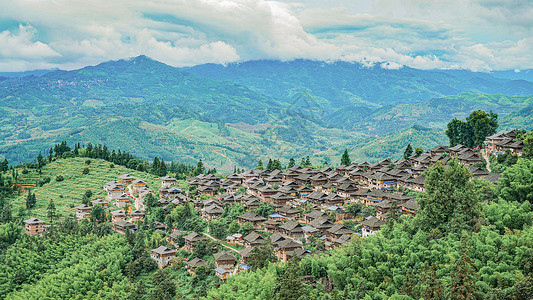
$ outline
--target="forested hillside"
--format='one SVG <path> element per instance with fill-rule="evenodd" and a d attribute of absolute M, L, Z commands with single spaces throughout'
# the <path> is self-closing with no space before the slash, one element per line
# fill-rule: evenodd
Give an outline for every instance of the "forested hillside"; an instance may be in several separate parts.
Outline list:
<path fill-rule="evenodd" d="M 417 70 L 407 67 L 392 70 L 384 68 L 379 65 L 369 67 L 358 63 L 342 62 L 334 62 L 330 63 L 306 60 L 298 60 L 286 62 L 262 60 L 231 64 L 225 65 L 207 64 L 183 69 L 193 74 L 211 79 L 232 81 L 249 87 L 260 93 L 272 96 L 278 99 L 291 103 L 295 95 L 304 92 L 322 100 L 326 109 L 343 107 L 348 105 L 373 106 L 382 106 L 417 102 L 439 97 L 467 92 L 496 94 L 496 93 L 525 96 L 533 94 L 533 83 L 523 80 L 502 79 L 483 73 L 476 73 L 465 71 L 461 73 Z"/>
<path fill-rule="evenodd" d="M 475 109 L 498 112 L 502 130 L 516 128 L 531 129 L 531 96 L 513 96 L 460 92 L 508 92 L 512 94 L 528 94 L 527 89 L 509 91 L 499 87 L 507 81 L 486 75 L 486 86 L 468 85 L 452 75 L 411 69 L 388 70 L 377 67 L 368 69 L 355 64 L 341 63 L 326 64 L 308 61 L 286 63 L 266 61 L 227 66 L 201 66 L 190 69 L 174 68 L 143 56 L 131 59 L 108 62 L 74 71 L 53 71 L 40 76 L 4 79 L 0 84 L 0 156 L 14 163 L 29 161 L 40 152 L 46 153 L 48 145 L 65 140 L 71 143 L 101 143 L 113 148 L 125 150 L 145 159 L 155 156 L 165 159 L 193 163 L 201 159 L 214 167 L 228 171 L 236 167 L 253 167 L 258 158 L 279 157 L 284 161 L 309 155 L 317 163 L 337 160 L 348 144 L 354 150 L 350 155 L 357 160 L 379 160 L 389 156 L 400 157 L 399 149 L 413 142 L 426 149 L 441 143 L 446 121 L 452 118 L 464 118 Z M 396 141 L 387 151 L 375 146 L 377 141 Z M 412 126 L 427 127 L 432 136 L 427 139 L 428 130 L 411 130 Z M 196 76 L 212 76 L 215 80 Z"/>

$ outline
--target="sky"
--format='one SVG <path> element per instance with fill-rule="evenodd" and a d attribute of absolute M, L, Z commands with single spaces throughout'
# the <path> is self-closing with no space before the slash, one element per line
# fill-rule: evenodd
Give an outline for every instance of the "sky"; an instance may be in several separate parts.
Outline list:
<path fill-rule="evenodd" d="M 533 68 L 533 1 L 527 0 L 330 0 L 270 1 L 256 0 L 18 0 L 0 0 L 0 73 L 55 68 L 70 70 L 107 61 L 137 56 L 142 54 L 170 65 L 179 67 L 210 63 L 226 64 L 232 62 L 265 59 L 287 60 L 308 59 L 327 61 L 343 60 L 394 69 L 406 66 L 421 69 L 466 69 L 474 71 L 512 70 L 518 71 Z"/>

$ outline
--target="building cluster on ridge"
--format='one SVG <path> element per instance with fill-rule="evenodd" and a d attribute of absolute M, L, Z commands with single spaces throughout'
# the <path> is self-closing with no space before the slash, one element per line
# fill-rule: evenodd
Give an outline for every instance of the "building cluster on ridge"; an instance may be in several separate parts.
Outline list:
<path fill-rule="evenodd" d="M 127 174 L 119 176 L 116 180 L 104 184 L 105 198 L 91 201 L 92 207 L 84 204 L 75 207 L 77 219 L 89 218 L 94 206 L 99 205 L 107 209 L 112 203 L 117 209 L 110 212 L 112 229 L 121 234 L 136 230 L 136 223 L 145 219 L 144 198 L 152 192 L 160 197 L 158 204 L 165 210 L 170 203 L 177 205 L 192 203 L 201 217 L 208 221 L 215 220 L 223 215 L 227 206 L 240 203 L 247 211 L 235 219 L 240 224 L 248 223 L 254 228 L 247 236 L 237 233 L 223 239 L 230 246 L 240 245 L 245 248 L 238 251 L 224 251 L 214 254 L 216 274 L 223 279 L 241 269 L 248 269 L 247 260 L 253 249 L 268 242 L 272 245 L 278 259 L 282 262 L 294 257 L 302 258 L 308 255 L 329 255 L 322 251 L 310 252 L 303 244 L 312 238 L 321 240 L 327 250 L 346 244 L 354 237 L 365 237 L 379 231 L 391 214 L 391 209 L 397 206 L 398 214 L 415 217 L 418 207 L 415 198 L 403 192 L 409 190 L 421 192 L 425 191 L 425 178 L 423 174 L 430 166 L 438 162 L 445 164 L 455 157 L 458 162 L 467 165 L 474 176 L 493 181 L 498 179 L 497 174 L 490 174 L 478 165 L 483 161 L 478 152 L 462 145 L 451 147 L 438 146 L 420 155 L 394 161 L 387 159 L 371 164 L 366 162 L 319 169 L 294 166 L 285 171 L 254 169 L 222 178 L 212 174 L 203 174 L 187 179 L 189 186 L 197 188 L 194 196 L 176 187 L 178 180 L 169 176 L 161 177 L 161 186 L 156 193 L 147 187 L 146 182 Z M 162 246 L 151 250 L 151 256 L 161 269 L 172 262 L 179 248 L 177 241 L 181 237 L 186 242 L 181 249 L 192 253 L 198 242 L 208 239 L 208 234 L 170 230 L 162 223 L 157 223 L 155 228 L 167 233 L 167 242 L 177 248 Z M 343 225 L 343 221 L 356 217 L 345 211 L 344 206 L 350 203 L 358 203 L 376 208 L 376 215 L 359 221 L 361 234 Z M 513 132 L 487 137 L 486 148 L 490 153 L 497 153 L 508 149 L 519 156 L 522 150 L 517 143 L 508 141 Z M 27 235 L 41 235 L 47 227 L 42 220 L 31 218 L 25 221 Z M 198 257 L 187 261 L 187 268 L 190 273 L 208 263 Z M 264 217 L 256 213 L 261 203 L 270 203 L 276 212 Z"/>

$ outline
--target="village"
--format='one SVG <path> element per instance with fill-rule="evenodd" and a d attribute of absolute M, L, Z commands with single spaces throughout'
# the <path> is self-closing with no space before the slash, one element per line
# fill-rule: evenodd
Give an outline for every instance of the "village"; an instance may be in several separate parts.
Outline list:
<path fill-rule="evenodd" d="M 315 168 L 296 166 L 284 170 L 271 170 L 255 169 L 229 175 L 225 178 L 212 174 L 202 174 L 187 179 L 187 189 L 178 188 L 180 181 L 170 176 L 160 177 L 161 185 L 157 191 L 150 189 L 142 179 L 125 174 L 118 177 L 116 181 L 104 183 L 105 198 L 91 201 L 92 206 L 84 204 L 75 207 L 77 220 L 90 218 L 92 209 L 97 205 L 110 210 L 110 222 L 113 230 L 120 234 L 136 231 L 138 222 L 144 222 L 146 214 L 145 200 L 150 193 L 158 198 L 157 205 L 166 211 L 169 205 L 177 206 L 191 203 L 199 215 L 208 222 L 218 220 L 231 205 L 241 204 L 246 212 L 235 219 L 240 224 L 249 224 L 253 229 L 245 235 L 237 232 L 220 240 L 205 232 L 188 232 L 169 227 L 164 223 L 158 221 L 154 228 L 166 235 L 166 244 L 151 250 L 151 257 L 161 269 L 171 264 L 178 251 L 182 250 L 192 253 L 199 242 L 209 240 L 217 241 L 226 250 L 212 254 L 216 275 L 222 280 L 240 271 L 249 269 L 248 258 L 255 247 L 260 247 L 266 243 L 271 244 L 278 260 L 283 262 L 293 258 L 300 259 L 309 255 L 328 255 L 329 250 L 347 244 L 354 238 L 364 238 L 379 231 L 392 215 L 416 216 L 418 208 L 415 195 L 426 190 L 424 172 L 435 163 L 440 162 L 445 165 L 454 157 L 460 163 L 468 166 L 473 176 L 496 182 L 501 175 L 489 172 L 491 166 L 483 167 L 486 161 L 484 157 L 508 152 L 521 156 L 523 145 L 522 141 L 513 141 L 517 134 L 512 131 L 488 137 L 482 149 L 472 149 L 462 145 L 452 147 L 438 146 L 419 155 L 393 161 L 385 159 L 375 163 L 355 163 L 335 167 Z M 41 219 L 31 218 L 24 221 L 27 235 L 43 235 L 48 227 Z M 346 209 L 351 203 L 375 208 L 375 215 L 359 218 Z M 207 261 L 195 256 L 185 261 L 188 273 L 194 273 L 196 268 L 207 265 Z M 259 215 L 257 211 L 262 202 L 270 204 L 275 211 L 267 216 Z M 310 240 L 321 240 L 325 249 L 312 251 L 307 247 Z M 345 225 L 347 221 L 356 221 L 358 229 Z M 183 246 L 179 246 L 178 239 L 183 239 Z"/>

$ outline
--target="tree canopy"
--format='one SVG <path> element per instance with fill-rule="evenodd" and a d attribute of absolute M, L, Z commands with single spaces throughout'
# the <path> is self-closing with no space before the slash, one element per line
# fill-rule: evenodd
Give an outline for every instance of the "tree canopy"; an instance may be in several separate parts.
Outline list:
<path fill-rule="evenodd" d="M 487 114 L 487 113 L 481 110 L 475 110 L 466 119 L 466 121 L 462 121 L 455 118 L 447 124 L 446 134 L 449 138 L 450 146 L 454 146 L 460 144 L 464 145 L 468 147 L 482 146 L 486 137 L 495 133 L 498 126 L 497 120 L 498 116 L 496 113 L 491 112 Z"/>

